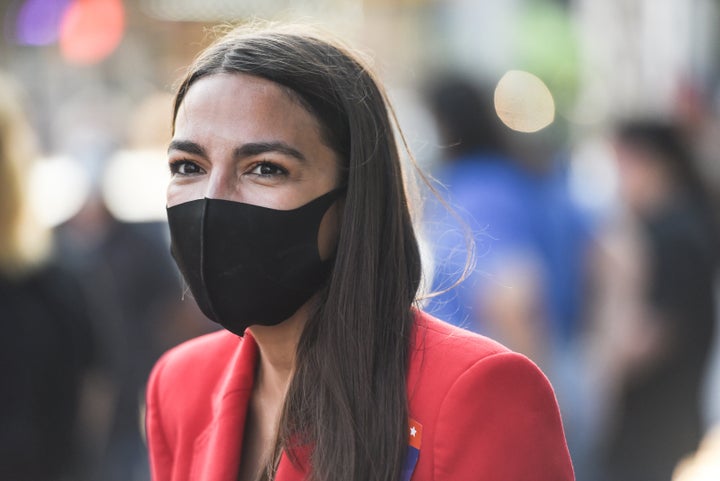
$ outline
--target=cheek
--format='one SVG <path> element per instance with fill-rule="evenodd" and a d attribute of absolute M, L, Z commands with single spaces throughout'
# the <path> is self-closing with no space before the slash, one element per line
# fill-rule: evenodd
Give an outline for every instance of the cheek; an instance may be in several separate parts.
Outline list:
<path fill-rule="evenodd" d="M 337 244 L 339 231 L 341 207 L 339 202 L 335 202 L 328 210 L 325 214 L 321 222 L 318 234 L 318 247 L 320 256 L 322 260 L 327 260 L 334 254 Z"/>
<path fill-rule="evenodd" d="M 167 187 L 166 196 L 166 203 L 167 207 L 170 207 L 187 202 L 203 198 L 205 195 L 205 189 L 202 182 L 182 183 L 171 180 Z"/>

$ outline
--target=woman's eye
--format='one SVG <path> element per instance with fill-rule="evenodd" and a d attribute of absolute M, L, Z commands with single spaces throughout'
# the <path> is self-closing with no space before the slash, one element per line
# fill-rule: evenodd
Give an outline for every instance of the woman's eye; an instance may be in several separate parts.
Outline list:
<path fill-rule="evenodd" d="M 170 170 L 172 174 L 187 175 L 191 175 L 203 173 L 203 169 L 194 162 L 185 160 L 186 161 L 178 161 L 170 163 Z"/>
<path fill-rule="evenodd" d="M 288 172 L 283 168 L 275 164 L 268 162 L 261 162 L 256 165 L 253 168 L 250 172 L 252 174 L 262 176 L 271 176 L 284 175 Z"/>

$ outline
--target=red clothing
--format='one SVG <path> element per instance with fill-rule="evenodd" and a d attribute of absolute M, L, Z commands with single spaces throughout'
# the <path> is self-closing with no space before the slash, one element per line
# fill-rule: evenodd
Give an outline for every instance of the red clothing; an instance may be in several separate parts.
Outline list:
<path fill-rule="evenodd" d="M 574 476 L 554 393 L 546 378 L 531 361 L 484 337 L 453 327 L 426 314 L 418 313 L 407 385 L 410 417 L 422 425 L 422 442 L 412 481 L 452 481 L 475 480 L 502 481 L 572 481 Z M 192 340 L 168 352 L 157 364 L 149 380 L 146 423 L 153 481 L 235 481 L 238 475 L 246 410 L 252 390 L 257 356 L 257 345 L 249 333 L 242 338 L 224 330 Z M 308 465 L 296 467 L 283 455 L 276 476 L 275 481 L 302 481 Z"/>

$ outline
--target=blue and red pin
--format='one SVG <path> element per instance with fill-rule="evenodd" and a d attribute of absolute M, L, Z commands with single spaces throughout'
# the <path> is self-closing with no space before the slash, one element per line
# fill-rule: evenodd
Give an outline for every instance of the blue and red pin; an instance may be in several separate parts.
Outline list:
<path fill-rule="evenodd" d="M 418 460 L 422 439 L 422 425 L 413 419 L 409 419 L 408 445 L 408 449 L 405 461 L 401 475 L 401 481 L 410 481 L 412 475 Z"/>

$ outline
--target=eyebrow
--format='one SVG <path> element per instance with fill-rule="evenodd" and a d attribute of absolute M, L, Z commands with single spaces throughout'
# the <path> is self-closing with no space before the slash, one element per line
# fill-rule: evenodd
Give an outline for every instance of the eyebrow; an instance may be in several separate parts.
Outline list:
<path fill-rule="evenodd" d="M 256 142 L 248 143 L 236 148 L 234 152 L 234 156 L 239 158 L 257 155 L 269 152 L 277 152 L 281 154 L 293 157 L 301 161 L 307 160 L 303 153 L 286 143 L 279 141 L 270 141 L 268 142 Z M 168 151 L 177 150 L 207 158 L 207 155 L 204 148 L 197 143 L 187 140 L 174 140 L 169 143 Z"/>
<path fill-rule="evenodd" d="M 177 150 L 192 154 L 199 155 L 197 156 L 207 157 L 204 149 L 198 144 L 191 141 L 181 140 L 172 140 L 169 145 L 168 152 L 173 150 Z"/>
<path fill-rule="evenodd" d="M 257 142 L 245 144 L 235 150 L 235 157 L 245 157 L 257 155 L 268 152 L 275 152 L 296 158 L 297 160 L 304 161 L 307 159 L 300 151 L 289 145 L 283 142 L 277 141 L 272 141 L 268 142 Z"/>

